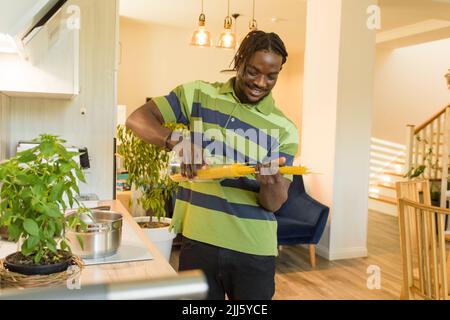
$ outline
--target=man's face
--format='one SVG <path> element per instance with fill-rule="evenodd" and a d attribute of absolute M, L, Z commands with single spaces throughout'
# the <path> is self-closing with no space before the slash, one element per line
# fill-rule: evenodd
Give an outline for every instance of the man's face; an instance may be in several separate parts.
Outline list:
<path fill-rule="evenodd" d="M 246 103 L 255 104 L 268 95 L 277 82 L 278 75 L 282 67 L 282 56 L 273 52 L 265 51 L 257 51 L 251 58 L 247 64 L 239 67 L 237 74 L 235 87 L 236 93 L 241 102 Z"/>

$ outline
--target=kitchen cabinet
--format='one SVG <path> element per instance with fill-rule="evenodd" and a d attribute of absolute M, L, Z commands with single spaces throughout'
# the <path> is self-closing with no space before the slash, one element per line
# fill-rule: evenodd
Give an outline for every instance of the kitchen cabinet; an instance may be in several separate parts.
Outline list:
<path fill-rule="evenodd" d="M 17 97 L 71 98 L 79 94 L 79 28 L 80 10 L 68 1 L 43 25 L 35 28 L 19 43 L 19 53 L 0 53 L 0 92 L 13 97 Z"/>

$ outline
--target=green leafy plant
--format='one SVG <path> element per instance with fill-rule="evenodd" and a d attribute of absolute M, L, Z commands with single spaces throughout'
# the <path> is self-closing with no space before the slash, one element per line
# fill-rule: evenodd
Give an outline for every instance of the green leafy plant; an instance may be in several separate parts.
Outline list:
<path fill-rule="evenodd" d="M 129 129 L 120 124 L 117 129 L 118 135 L 118 153 L 123 159 L 125 169 L 128 171 L 128 178 L 127 183 L 133 186 L 142 193 L 137 199 L 136 203 L 146 210 L 150 211 L 150 215 L 156 217 L 159 222 L 166 214 L 165 205 L 166 201 L 170 200 L 178 184 L 170 179 L 169 175 L 167 174 L 170 157 L 170 153 L 163 148 L 146 143 L 138 137 Z M 168 123 L 164 125 L 173 130 L 178 130 L 187 129 L 183 124 Z"/>
<path fill-rule="evenodd" d="M 76 178 L 85 183 L 85 178 L 81 168 L 72 158 L 80 154 L 76 152 L 70 152 L 62 145 L 65 141 L 53 135 L 43 134 L 33 141 L 38 143 L 36 147 L 20 152 L 14 157 L 0 164 L 0 224 L 8 228 L 9 239 L 15 241 L 22 241 L 20 253 L 37 264 L 47 264 L 57 261 L 62 257 L 64 252 L 70 252 L 70 246 L 64 234 L 65 227 L 73 227 L 79 224 L 85 227 L 84 223 L 79 219 L 79 214 L 87 210 L 75 199 L 79 192 Z M 65 217 L 67 207 L 66 198 L 71 209 L 75 203 L 79 204 L 78 214 L 68 221 Z"/>

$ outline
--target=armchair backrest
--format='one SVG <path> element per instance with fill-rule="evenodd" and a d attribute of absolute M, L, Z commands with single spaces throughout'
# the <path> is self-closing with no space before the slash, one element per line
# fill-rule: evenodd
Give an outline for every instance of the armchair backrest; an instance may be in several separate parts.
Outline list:
<path fill-rule="evenodd" d="M 304 185 L 303 176 L 299 175 L 294 175 L 294 177 L 289 189 L 289 195 L 292 191 L 292 193 L 296 193 L 301 194 L 306 192 L 305 189 Z"/>
<path fill-rule="evenodd" d="M 302 176 L 300 175 L 295 175 L 292 183 L 289 188 L 287 201 L 283 205 L 275 214 L 276 217 L 287 217 L 311 224 L 316 224 L 322 213 L 328 208 L 311 197 L 306 193 Z"/>

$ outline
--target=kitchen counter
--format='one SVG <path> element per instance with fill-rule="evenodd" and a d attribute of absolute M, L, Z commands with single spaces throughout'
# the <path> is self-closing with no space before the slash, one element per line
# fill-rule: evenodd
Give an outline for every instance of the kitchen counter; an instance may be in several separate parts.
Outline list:
<path fill-rule="evenodd" d="M 153 244 L 145 235 L 119 200 L 101 201 L 98 205 L 111 205 L 111 210 L 121 212 L 124 218 L 134 230 L 153 256 L 153 260 L 96 265 L 84 267 L 81 278 L 81 285 L 85 284 L 104 283 L 109 283 L 134 280 L 139 279 L 149 279 L 168 276 L 175 276 L 177 273 L 172 267 L 164 258 Z"/>
<path fill-rule="evenodd" d="M 175 276 L 177 273 L 158 251 L 154 245 L 145 235 L 119 200 L 111 201 L 100 201 L 98 205 L 107 205 L 111 206 L 111 210 L 119 212 L 123 214 L 124 219 L 134 230 L 144 246 L 145 246 L 153 257 L 152 260 L 106 264 L 93 265 L 85 266 L 82 271 L 81 276 L 81 286 L 90 284 L 111 283 L 141 279 L 152 279 L 162 277 L 166 277 Z"/>

